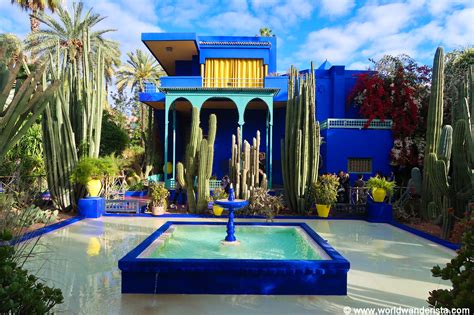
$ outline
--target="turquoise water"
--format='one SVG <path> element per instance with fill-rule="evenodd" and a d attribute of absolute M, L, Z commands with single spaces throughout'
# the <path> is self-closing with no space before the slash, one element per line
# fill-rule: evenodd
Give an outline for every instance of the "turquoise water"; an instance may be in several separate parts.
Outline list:
<path fill-rule="evenodd" d="M 157 242 L 151 245 L 149 251 L 145 250 L 143 257 L 147 258 L 196 259 L 262 259 L 285 260 L 322 260 L 321 255 L 327 256 L 321 253 L 316 244 L 311 245 L 306 236 L 301 235 L 304 231 L 294 227 L 237 226 L 234 231 L 240 245 L 222 245 L 221 241 L 226 237 L 226 226 L 184 225 L 174 225 L 174 231 L 168 235 L 162 235 Z"/>

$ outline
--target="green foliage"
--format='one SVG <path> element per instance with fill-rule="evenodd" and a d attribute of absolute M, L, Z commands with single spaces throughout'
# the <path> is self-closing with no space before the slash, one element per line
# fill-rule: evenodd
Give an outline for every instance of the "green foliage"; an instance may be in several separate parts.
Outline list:
<path fill-rule="evenodd" d="M 129 140 L 127 132 L 123 129 L 113 120 L 113 116 L 108 112 L 104 111 L 102 122 L 101 137 L 99 156 L 104 156 L 113 154 L 120 155 L 127 147 Z"/>
<path fill-rule="evenodd" d="M 451 113 L 454 113 L 455 109 L 454 108 L 460 99 L 459 86 L 462 85 L 465 75 L 469 69 L 469 65 L 474 65 L 474 48 L 471 47 L 459 50 L 455 50 L 445 55 L 445 63 L 444 76 L 445 74 L 444 99 L 445 108 L 444 110 L 445 120 L 449 121 L 452 117 Z"/>
<path fill-rule="evenodd" d="M 381 188 L 385 190 L 389 195 L 393 194 L 394 188 L 396 184 L 392 181 L 388 181 L 384 178 L 376 177 L 372 177 L 366 182 L 365 186 L 371 189 L 372 190 L 376 188 Z"/>
<path fill-rule="evenodd" d="M 462 240 L 463 245 L 458 251 L 456 256 L 443 268 L 436 266 L 431 270 L 434 277 L 439 277 L 445 280 L 451 281 L 452 285 L 452 289 L 440 289 L 431 291 L 428 299 L 428 303 L 435 307 L 454 308 L 469 308 L 471 312 L 474 311 L 474 301 L 473 297 L 474 287 L 474 217 L 471 215 L 470 221 Z"/>
<path fill-rule="evenodd" d="M 112 156 L 109 156 L 101 158 L 95 158 L 87 157 L 83 158 L 78 162 L 74 168 L 71 173 L 71 178 L 70 178 L 73 183 L 85 185 L 86 183 L 92 179 L 100 179 L 106 176 L 112 176 L 118 174 L 118 167 L 115 160 Z"/>
<path fill-rule="evenodd" d="M 49 53 L 54 56 L 58 53 L 63 55 L 68 61 L 79 60 L 83 57 L 84 53 L 90 55 L 92 66 L 97 68 L 99 50 L 104 58 L 105 78 L 110 83 L 115 67 L 120 66 L 120 55 L 119 42 L 104 38 L 104 34 L 116 31 L 112 29 L 96 29 L 99 24 L 105 17 L 93 12 L 91 8 L 84 15 L 84 6 L 82 2 L 72 4 L 72 13 L 65 7 L 59 7 L 57 11 L 57 15 L 51 15 L 44 12 L 39 12 L 32 17 L 36 18 L 42 23 L 42 27 L 36 32 L 30 33 L 25 41 L 25 49 L 35 55 L 42 58 L 49 58 Z M 83 37 L 83 32 L 89 32 L 89 41 L 90 49 L 88 49 Z"/>
<path fill-rule="evenodd" d="M 169 196 L 169 191 L 165 188 L 164 183 L 154 183 L 149 186 L 149 196 L 151 197 L 151 201 L 154 207 L 155 206 L 164 206 L 166 203 Z"/>
<path fill-rule="evenodd" d="M 15 254 L 15 250 L 13 246 L 0 246 L 0 299 L 3 303 L 0 303 L 0 313 L 5 314 L 47 314 L 55 305 L 63 302 L 63 296 L 61 290 L 52 288 L 45 285 L 35 276 L 30 274 L 24 269 L 14 260 Z M 8 241 L 8 232 L 4 231 L 1 235 L 0 241 Z"/>
<path fill-rule="evenodd" d="M 268 194 L 268 190 L 260 187 L 257 187 L 252 190 L 251 195 L 249 199 L 249 204 L 248 209 L 246 214 L 253 215 L 264 215 L 268 221 L 273 219 L 283 207 L 283 202 L 281 196 L 273 196 Z"/>
<path fill-rule="evenodd" d="M 213 190 L 213 193 L 210 199 L 211 201 L 215 201 L 221 199 L 226 199 L 228 198 L 228 194 L 225 191 L 225 190 L 219 187 Z"/>
<path fill-rule="evenodd" d="M 143 181 L 139 181 L 132 183 L 128 188 L 129 191 L 142 191 L 146 189 L 146 187 Z"/>
<path fill-rule="evenodd" d="M 16 35 L 7 33 L 5 34 L 0 34 L 0 47 L 4 47 L 5 51 L 6 51 L 4 56 L 2 57 L 6 60 L 10 60 L 11 57 L 16 58 L 19 56 L 22 50 L 22 43 L 21 41 Z"/>
<path fill-rule="evenodd" d="M 38 124 L 33 124 L 25 133 L 17 144 L 8 151 L 3 160 L 0 160 L 0 167 L 1 171 L 0 176 L 5 176 L 18 175 L 21 183 L 20 187 L 25 189 L 34 184 L 35 176 L 45 175 L 45 169 L 43 156 L 42 139 L 41 126 Z"/>
<path fill-rule="evenodd" d="M 52 81 L 50 85 L 46 82 L 44 74 L 46 65 L 42 64 L 33 72 L 29 73 L 27 78 L 23 81 L 17 80 L 20 70 L 25 67 L 24 58 L 21 54 L 16 58 L 9 59 L 4 57 L 7 52 L 8 47 L 0 46 L 0 107 L 1 111 L 0 128 L 0 161 L 14 145 L 18 143 L 22 136 L 28 131 L 45 109 L 50 97 L 56 90 L 59 84 L 58 80 Z"/>
<path fill-rule="evenodd" d="M 308 198 L 311 205 L 315 204 L 328 205 L 332 205 L 336 203 L 337 199 L 337 189 L 339 185 L 338 177 L 336 175 L 328 174 L 324 174 L 319 177 L 318 181 L 313 183 L 310 187 L 308 193 Z"/>

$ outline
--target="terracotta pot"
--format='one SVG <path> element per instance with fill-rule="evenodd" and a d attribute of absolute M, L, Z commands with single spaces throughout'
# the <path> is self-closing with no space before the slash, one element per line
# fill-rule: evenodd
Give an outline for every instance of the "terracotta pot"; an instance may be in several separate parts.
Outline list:
<path fill-rule="evenodd" d="M 102 183 L 101 180 L 97 179 L 92 179 L 88 181 L 86 185 L 86 189 L 90 197 L 98 197 L 102 187 Z"/>
<path fill-rule="evenodd" d="M 384 202 L 386 195 L 386 190 L 382 188 L 374 188 L 372 191 L 373 200 L 376 202 Z"/>
<path fill-rule="evenodd" d="M 316 204 L 316 206 L 317 212 L 319 217 L 322 217 L 327 218 L 329 214 L 331 206 L 329 205 Z"/>

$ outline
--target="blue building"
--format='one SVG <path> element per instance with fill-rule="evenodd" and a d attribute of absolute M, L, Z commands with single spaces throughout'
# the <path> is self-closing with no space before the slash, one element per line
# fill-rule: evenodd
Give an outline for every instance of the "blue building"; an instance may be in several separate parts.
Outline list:
<path fill-rule="evenodd" d="M 175 164 L 184 160 L 185 148 L 189 134 L 192 105 L 200 109 L 201 126 L 206 135 L 208 118 L 211 113 L 217 114 L 217 131 L 213 173 L 218 179 L 228 173 L 228 161 L 231 156 L 231 138 L 239 126 L 243 130 L 242 139 L 251 141 L 258 129 L 261 133 L 261 151 L 266 153 L 266 171 L 271 185 L 282 185 L 280 140 L 284 137 L 288 76 L 277 74 L 276 52 L 276 37 L 199 36 L 193 33 L 142 33 L 142 41 L 165 70 L 167 76 L 161 78 L 159 87 L 148 84 L 144 92 L 140 94 L 140 101 L 155 108 L 155 122 L 159 128 L 165 163 L 172 162 L 173 172 L 167 176 L 171 185 L 175 176 Z M 316 71 L 317 119 L 321 122 L 323 142 L 321 149 L 321 172 L 347 171 L 354 176 L 361 173 L 371 175 L 378 171 L 388 174 L 390 170 L 390 150 L 392 146 L 391 121 L 374 121 L 365 129 L 366 120 L 360 118 L 355 107 L 346 106 L 346 99 L 361 71 L 346 70 L 344 66 L 332 66 L 327 60 Z"/>

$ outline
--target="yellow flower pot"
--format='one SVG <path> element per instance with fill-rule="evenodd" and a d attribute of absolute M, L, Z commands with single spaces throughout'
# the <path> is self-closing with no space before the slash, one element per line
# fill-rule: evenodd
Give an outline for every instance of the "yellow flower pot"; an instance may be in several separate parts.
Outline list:
<path fill-rule="evenodd" d="M 214 203 L 212 210 L 213 208 L 213 214 L 217 216 L 221 216 L 222 213 L 224 209 L 221 207 L 215 204 Z"/>
<path fill-rule="evenodd" d="M 101 245 L 99 239 L 95 237 L 92 237 L 89 241 L 88 246 L 86 251 L 88 256 L 95 256 L 99 255 L 101 247 Z"/>
<path fill-rule="evenodd" d="M 102 186 L 101 180 L 97 179 L 92 179 L 87 182 L 86 187 L 87 191 L 91 197 L 95 197 L 99 196 Z"/>
<path fill-rule="evenodd" d="M 382 188 L 374 188 L 372 191 L 373 200 L 376 202 L 384 202 L 386 195 L 386 190 Z"/>
<path fill-rule="evenodd" d="M 329 214 L 331 206 L 330 205 L 326 205 L 316 204 L 316 206 L 317 212 L 319 217 L 323 217 L 327 218 Z"/>

